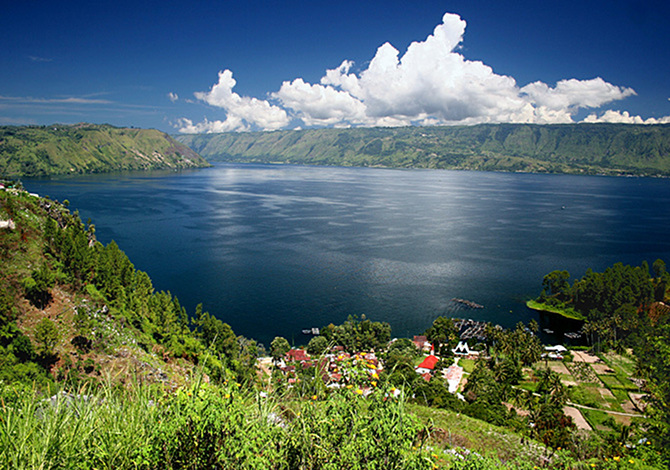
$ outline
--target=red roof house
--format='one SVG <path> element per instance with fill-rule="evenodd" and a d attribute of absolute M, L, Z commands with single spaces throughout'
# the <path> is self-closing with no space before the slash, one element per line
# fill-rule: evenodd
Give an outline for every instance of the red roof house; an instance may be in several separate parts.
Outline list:
<path fill-rule="evenodd" d="M 439 359 L 433 355 L 429 355 L 416 367 L 415 371 L 422 375 L 432 372 Z"/>
<path fill-rule="evenodd" d="M 303 349 L 292 349 L 287 353 L 286 354 L 287 360 L 300 362 L 309 360 L 310 358 Z"/>

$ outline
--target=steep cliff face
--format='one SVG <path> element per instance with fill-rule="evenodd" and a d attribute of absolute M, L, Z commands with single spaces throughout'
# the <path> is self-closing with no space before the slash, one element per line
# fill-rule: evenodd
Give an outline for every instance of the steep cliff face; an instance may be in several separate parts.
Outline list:
<path fill-rule="evenodd" d="M 164 133 L 151 129 L 118 128 L 108 125 L 79 124 L 68 126 L 58 125 L 35 127 L 25 127 L 7 126 L 0 127 L 0 176 L 34 176 L 79 173 L 93 173 L 123 170 L 176 169 L 186 168 L 205 167 L 209 164 L 193 150 Z"/>

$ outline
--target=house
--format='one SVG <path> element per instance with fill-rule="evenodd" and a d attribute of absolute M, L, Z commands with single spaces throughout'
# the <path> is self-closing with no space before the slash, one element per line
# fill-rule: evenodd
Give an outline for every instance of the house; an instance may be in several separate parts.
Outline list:
<path fill-rule="evenodd" d="M 426 336 L 422 335 L 415 335 L 413 338 L 412 342 L 414 343 L 418 350 L 423 352 L 427 352 L 431 351 L 432 347 L 431 343 L 429 342 L 428 341 Z"/>
<path fill-rule="evenodd" d="M 288 361 L 292 361 L 299 362 L 308 361 L 310 358 L 304 350 L 300 349 L 291 349 L 286 353 L 286 357 Z"/>
<path fill-rule="evenodd" d="M 0 228 L 6 228 L 10 230 L 15 230 L 16 226 L 13 220 L 11 219 L 10 219 L 6 221 L 4 220 L 0 220 Z"/>
<path fill-rule="evenodd" d="M 475 351 L 470 349 L 467 343 L 463 341 L 459 341 L 457 345 L 452 351 L 454 355 L 461 356 L 478 356 L 480 351 Z"/>
<path fill-rule="evenodd" d="M 443 372 L 443 377 L 447 380 L 448 384 L 448 389 L 451 394 L 456 393 L 457 390 L 462 378 L 463 374 L 463 368 L 456 364 L 452 364 L 447 370 Z"/>
<path fill-rule="evenodd" d="M 428 355 L 415 369 L 415 371 L 420 374 L 423 375 L 427 373 L 431 373 L 439 360 L 436 356 L 432 355 Z"/>
<path fill-rule="evenodd" d="M 545 350 L 546 352 L 542 354 L 543 359 L 547 357 L 550 359 L 555 360 L 563 360 L 563 353 L 569 351 L 564 346 L 560 345 L 554 346 L 545 346 Z"/>

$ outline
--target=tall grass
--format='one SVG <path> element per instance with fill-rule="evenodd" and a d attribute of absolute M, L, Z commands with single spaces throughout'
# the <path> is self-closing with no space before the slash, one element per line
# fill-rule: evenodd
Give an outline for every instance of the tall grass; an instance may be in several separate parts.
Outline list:
<path fill-rule="evenodd" d="M 156 392 L 142 386 L 136 386 L 128 390 L 104 386 L 95 391 L 81 390 L 73 394 L 60 393 L 48 399 L 36 392 L 19 394 L 11 402 L 3 401 L 0 411 L 0 469 L 88 469 L 137 468 L 141 466 L 141 451 L 150 441 L 158 410 L 153 401 Z"/>
<path fill-rule="evenodd" d="M 49 399 L 36 393 L 17 393 L 0 403 L 0 469 L 99 469 L 415 469 L 432 468 L 433 463 L 418 441 L 420 423 L 405 410 L 403 401 L 392 397 L 381 387 L 365 398 L 354 389 L 344 389 L 302 400 L 280 393 L 266 395 L 232 382 L 215 387 L 195 379 L 191 385 L 173 392 L 137 384 L 127 389 L 104 385 L 95 390 L 81 390 L 70 395 L 61 393 Z"/>

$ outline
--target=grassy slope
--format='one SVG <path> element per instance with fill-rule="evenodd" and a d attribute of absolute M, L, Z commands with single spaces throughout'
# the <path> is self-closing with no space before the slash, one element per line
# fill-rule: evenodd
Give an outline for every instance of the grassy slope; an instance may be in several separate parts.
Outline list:
<path fill-rule="evenodd" d="M 347 166 L 371 166 L 567 173 L 584 173 L 670 175 L 670 125 L 646 126 L 642 125 L 595 124 L 551 125 L 499 124 L 492 125 L 437 127 L 322 129 L 291 131 L 183 135 L 175 137 L 209 160 L 252 162 L 271 162 Z"/>
<path fill-rule="evenodd" d="M 547 450 L 542 444 L 524 437 L 508 429 L 502 428 L 453 411 L 410 404 L 407 410 L 414 414 L 426 425 L 432 427 L 431 440 L 434 446 L 440 448 L 466 448 L 484 455 L 493 456 L 503 461 L 509 461 L 519 458 L 539 463 Z"/>
<path fill-rule="evenodd" d="M 103 172 L 118 170 L 138 170 L 183 168 L 207 166 L 206 162 L 192 150 L 158 130 L 119 128 L 107 125 L 80 124 L 72 126 L 27 127 L 5 126 L 0 128 L 0 176 L 33 176 L 59 174 Z"/>

